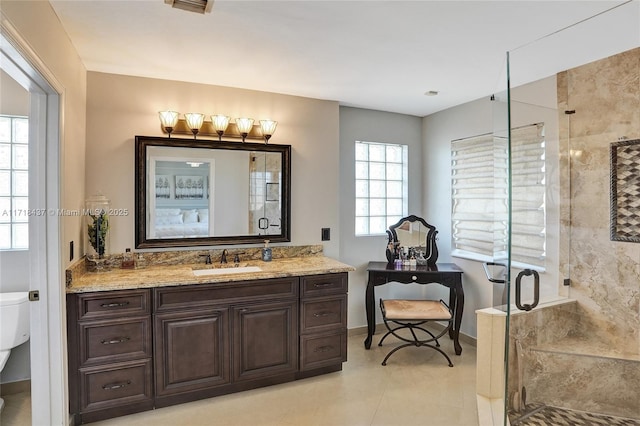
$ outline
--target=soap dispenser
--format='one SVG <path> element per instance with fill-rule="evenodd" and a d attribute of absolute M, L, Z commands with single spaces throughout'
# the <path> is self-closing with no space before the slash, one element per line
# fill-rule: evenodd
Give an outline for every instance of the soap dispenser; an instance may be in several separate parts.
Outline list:
<path fill-rule="evenodd" d="M 266 262 L 271 261 L 272 259 L 272 250 L 269 246 L 269 240 L 265 240 L 264 243 L 264 247 L 262 250 L 262 260 Z"/>

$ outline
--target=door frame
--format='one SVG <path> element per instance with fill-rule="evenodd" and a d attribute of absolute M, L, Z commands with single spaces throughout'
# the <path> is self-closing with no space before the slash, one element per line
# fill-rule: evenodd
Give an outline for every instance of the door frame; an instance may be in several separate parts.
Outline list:
<path fill-rule="evenodd" d="M 39 301 L 30 303 L 31 404 L 32 424 L 69 425 L 67 374 L 64 270 L 61 257 L 62 249 L 60 236 L 62 229 L 60 212 L 62 159 L 63 121 L 64 89 L 54 76 L 4 15 L 0 13 L 0 49 L 3 68 L 30 93 L 29 146 L 29 208 L 43 209 L 46 214 L 31 216 L 29 222 L 29 281 L 30 291 L 39 291 Z"/>

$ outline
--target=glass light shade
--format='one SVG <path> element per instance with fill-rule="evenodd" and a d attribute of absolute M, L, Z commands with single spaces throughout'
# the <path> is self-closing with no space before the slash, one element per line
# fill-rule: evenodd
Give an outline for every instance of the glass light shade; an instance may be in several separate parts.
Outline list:
<path fill-rule="evenodd" d="M 220 131 L 224 132 L 227 128 L 230 120 L 230 116 L 220 115 L 212 115 L 211 118 L 214 128 L 217 132 L 221 132 Z"/>
<path fill-rule="evenodd" d="M 175 111 L 160 111 L 159 116 L 161 123 L 161 125 L 169 131 L 174 129 L 178 121 L 179 113 Z"/>
<path fill-rule="evenodd" d="M 203 123 L 204 119 L 204 114 L 198 113 L 186 113 L 185 115 L 185 119 L 188 126 L 192 131 L 192 132 L 197 133 L 201 127 Z"/>
<path fill-rule="evenodd" d="M 236 118 L 236 123 L 238 130 L 241 134 L 243 133 L 247 134 L 251 132 L 253 125 L 254 120 L 250 118 Z"/>
<path fill-rule="evenodd" d="M 276 129 L 277 125 L 277 121 L 269 120 L 260 120 L 261 129 L 264 136 L 269 135 L 269 136 L 273 135 Z"/>

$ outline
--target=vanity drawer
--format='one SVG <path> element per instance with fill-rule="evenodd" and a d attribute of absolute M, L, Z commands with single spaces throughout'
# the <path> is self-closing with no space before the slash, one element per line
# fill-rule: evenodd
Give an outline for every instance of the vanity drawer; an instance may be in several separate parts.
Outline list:
<path fill-rule="evenodd" d="M 163 287 L 154 289 L 154 308 L 155 312 L 180 309 L 188 309 L 240 302 L 259 300 L 263 301 L 286 298 L 298 298 L 298 277 L 283 278 L 236 282 L 230 282 L 211 284 L 199 284 L 187 286 Z"/>
<path fill-rule="evenodd" d="M 309 299 L 303 299 L 301 302 L 301 322 L 300 327 L 301 333 L 307 333 L 325 331 L 338 328 L 345 329 L 347 324 L 347 295 L 333 296 Z"/>
<path fill-rule="evenodd" d="M 100 363 L 121 361 L 152 356 L 151 343 L 151 324 L 150 317 L 127 318 L 119 320 L 104 320 L 79 323 L 80 365 L 82 366 Z"/>
<path fill-rule="evenodd" d="M 152 401 L 152 359 L 113 364 L 107 366 L 83 368 L 79 370 L 80 380 L 81 412 L 113 408 L 124 405 Z"/>
<path fill-rule="evenodd" d="M 124 316 L 145 315 L 150 315 L 150 294 L 149 290 L 143 289 L 141 290 L 129 290 L 102 292 L 84 293 L 76 295 L 77 305 L 78 319 L 81 320 L 111 318 L 120 318 Z"/>
<path fill-rule="evenodd" d="M 331 333 L 326 333 L 310 335 L 304 335 L 300 337 L 301 352 L 300 367 L 301 371 L 309 370 L 325 366 L 337 364 L 347 361 L 347 334 L 345 329 Z"/>
<path fill-rule="evenodd" d="M 328 274 L 300 277 L 301 281 L 302 297 L 309 297 L 322 296 L 330 294 L 336 294 L 347 293 L 348 287 L 348 273 L 336 273 L 334 274 Z"/>

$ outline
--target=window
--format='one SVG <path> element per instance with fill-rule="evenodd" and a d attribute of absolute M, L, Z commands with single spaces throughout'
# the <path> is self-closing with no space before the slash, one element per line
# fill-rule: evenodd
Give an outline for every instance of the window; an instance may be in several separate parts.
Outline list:
<path fill-rule="evenodd" d="M 495 259 L 506 258 L 508 223 L 508 146 L 505 138 L 487 134 L 452 142 L 452 235 L 455 255 L 463 257 Z M 511 146 L 512 184 L 511 195 L 512 211 L 511 252 L 512 262 L 543 269 L 546 249 L 545 198 L 545 145 L 543 124 L 537 124 L 511 130 Z"/>
<path fill-rule="evenodd" d="M 356 201 L 355 206 L 355 236 L 376 235 L 385 234 L 388 227 L 407 215 L 408 145 L 403 145 L 356 141 L 355 148 Z"/>
<path fill-rule="evenodd" d="M 28 118 L 14 116 L 0 115 L 0 250 L 23 249 L 28 249 L 28 222 L 29 218 L 28 201 Z"/>

